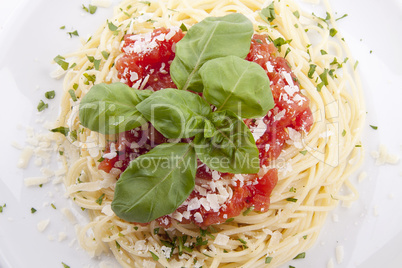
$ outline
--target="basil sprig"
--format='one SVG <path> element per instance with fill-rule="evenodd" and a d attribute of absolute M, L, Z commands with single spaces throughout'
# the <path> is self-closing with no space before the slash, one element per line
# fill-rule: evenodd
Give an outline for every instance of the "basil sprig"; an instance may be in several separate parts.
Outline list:
<path fill-rule="evenodd" d="M 92 130 L 105 134 L 114 134 L 132 129 L 149 121 L 166 138 L 173 139 L 192 138 L 192 143 L 169 143 L 158 145 L 149 152 L 134 159 L 120 177 L 116 185 L 112 208 L 116 215 L 125 220 L 145 223 L 173 212 L 187 198 L 194 188 L 197 163 L 198 159 L 214 170 L 231 173 L 257 173 L 259 169 L 259 153 L 250 129 L 245 125 L 242 118 L 263 117 L 274 105 L 268 77 L 263 69 L 258 64 L 249 62 L 244 59 L 249 51 L 253 28 L 251 22 L 242 14 L 231 14 L 220 18 L 208 18 L 190 28 L 185 36 L 176 46 L 176 55 L 170 67 L 171 77 L 179 89 L 167 88 L 154 92 L 135 89 L 121 83 L 97 84 L 81 99 L 79 115 L 82 125 Z M 186 90 L 201 92 L 202 96 L 194 93 Z"/>

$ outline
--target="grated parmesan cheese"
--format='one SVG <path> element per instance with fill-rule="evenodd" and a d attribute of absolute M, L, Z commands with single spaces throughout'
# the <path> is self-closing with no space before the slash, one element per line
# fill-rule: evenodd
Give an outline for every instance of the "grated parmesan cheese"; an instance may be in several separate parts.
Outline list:
<path fill-rule="evenodd" d="M 43 220 L 39 222 L 38 221 L 37 228 L 39 232 L 43 232 L 46 229 L 50 222 L 50 219 L 45 219 L 47 220 Z"/>
<path fill-rule="evenodd" d="M 228 244 L 230 238 L 229 237 L 229 236 L 221 234 L 218 234 L 215 239 L 214 242 L 215 244 L 224 246 Z"/>
<path fill-rule="evenodd" d="M 342 245 L 338 245 L 335 250 L 336 252 L 336 259 L 338 264 L 341 264 L 343 262 L 344 258 L 344 247 Z"/>
<path fill-rule="evenodd" d="M 34 152 L 34 150 L 32 147 L 28 146 L 24 148 L 21 153 L 17 165 L 18 168 L 25 169 L 28 165 L 31 159 Z"/>
<path fill-rule="evenodd" d="M 49 181 L 49 177 L 28 177 L 30 178 L 25 178 L 24 181 L 25 186 L 36 186 L 47 183 Z"/>

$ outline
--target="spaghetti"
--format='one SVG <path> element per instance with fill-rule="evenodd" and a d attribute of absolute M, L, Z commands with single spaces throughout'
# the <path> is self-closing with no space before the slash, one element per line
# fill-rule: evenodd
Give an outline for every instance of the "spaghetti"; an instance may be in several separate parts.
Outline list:
<path fill-rule="evenodd" d="M 270 21 L 261 16 L 261 9 L 269 5 L 262 0 L 213 1 L 207 0 L 189 1 L 181 0 L 148 2 L 127 0 L 122 2 L 116 9 L 115 16 L 106 22 L 79 51 L 65 56 L 76 64 L 67 72 L 64 81 L 65 92 L 61 105 L 60 125 L 69 127 L 68 141 L 61 144 L 69 171 L 64 182 L 69 196 L 78 206 L 87 209 L 91 222 L 79 231 L 78 236 L 81 246 L 94 256 L 111 251 L 120 264 L 124 267 L 275 267 L 292 259 L 313 245 L 329 211 L 335 208 L 339 201 L 349 202 L 358 198 L 358 193 L 348 179 L 362 161 L 362 153 L 359 145 L 365 111 L 358 74 L 354 69 L 351 55 L 337 33 L 334 37 L 333 27 L 336 21 L 331 15 L 324 19 L 302 11 L 292 0 L 274 1 L 272 6 L 276 17 Z M 129 223 L 117 217 L 111 209 L 118 170 L 114 169 L 107 173 L 98 169 L 103 151 L 112 135 L 105 136 L 83 127 L 78 118 L 78 102 L 90 89 L 93 84 L 119 82 L 115 63 L 121 56 L 121 41 L 125 34 L 138 34 L 151 32 L 155 28 L 189 27 L 209 16 L 222 16 L 233 12 L 244 14 L 253 24 L 257 34 L 267 34 L 273 40 L 285 40 L 280 46 L 281 56 L 286 58 L 299 82 L 303 94 L 309 98 L 314 121 L 308 134 L 292 135 L 276 160 L 270 162 L 269 167 L 279 169 L 278 181 L 270 197 L 270 208 L 264 212 L 248 211 L 226 222 L 201 229 L 195 224 L 180 224 L 172 219 L 170 228 L 162 228 L 156 220 L 146 225 Z M 343 187 L 347 193 L 341 194 Z"/>

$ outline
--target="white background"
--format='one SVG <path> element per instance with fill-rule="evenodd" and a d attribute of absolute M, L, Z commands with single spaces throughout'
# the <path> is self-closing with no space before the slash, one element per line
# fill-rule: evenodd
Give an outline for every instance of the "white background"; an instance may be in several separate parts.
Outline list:
<path fill-rule="evenodd" d="M 57 55 L 76 50 L 79 46 L 79 38 L 69 38 L 66 32 L 77 30 L 85 40 L 103 22 L 112 15 L 112 8 L 99 8 L 94 16 L 82 11 L 82 4 L 88 5 L 90 1 L 68 0 L 12 0 L 0 0 L 0 179 L 0 205 L 7 204 L 0 216 L 0 268 L 47 267 L 62 267 L 61 261 L 73 267 L 98 267 L 99 263 L 113 265 L 112 261 L 103 262 L 97 259 L 91 259 L 87 253 L 80 249 L 74 235 L 74 225 L 60 212 L 63 207 L 72 207 L 80 220 L 85 220 L 79 208 L 73 206 L 63 195 L 63 186 L 48 184 L 41 188 L 28 188 L 23 185 L 23 178 L 41 175 L 38 169 L 32 162 L 25 171 L 15 168 L 21 152 L 10 144 L 14 142 L 23 146 L 26 139 L 25 127 L 29 125 L 40 131 L 45 131 L 42 126 L 44 121 L 54 119 L 58 111 L 58 98 L 49 102 L 49 108 L 39 115 L 35 110 L 40 99 L 44 99 L 44 92 L 51 90 L 60 90 L 62 82 L 50 78 L 49 74 L 54 70 L 51 60 Z M 357 173 L 352 178 L 362 197 L 349 208 L 340 207 L 333 213 L 339 217 L 339 222 L 334 222 L 330 216 L 315 246 L 307 252 L 306 259 L 289 263 L 297 268 L 318 267 L 327 267 L 327 263 L 332 259 L 335 267 L 375 268 L 380 267 L 402 267 L 402 259 L 399 255 L 402 250 L 402 165 L 375 166 L 374 161 L 370 156 L 370 151 L 378 150 L 379 144 L 384 144 L 392 154 L 401 156 L 402 106 L 402 1 L 398 0 L 331 0 L 331 4 L 338 17 L 344 14 L 349 15 L 338 22 L 338 30 L 345 38 L 357 60 L 366 98 L 368 117 L 365 124 L 366 162 L 362 170 L 368 172 L 368 178 L 361 183 L 356 182 Z M 338 265 L 335 256 L 335 248 L 339 245 L 344 247 L 344 261 Z M 38 232 L 36 224 L 45 219 L 51 219 L 48 228 L 42 233 Z M 67 238 L 59 243 L 58 236 L 60 232 L 67 233 Z M 34 215 L 29 211 L 33 206 L 38 210 Z M 371 129 L 369 125 L 378 125 L 378 130 Z M 67 29 L 59 30 L 64 24 Z M 55 204 L 56 210 L 51 207 L 51 203 Z"/>

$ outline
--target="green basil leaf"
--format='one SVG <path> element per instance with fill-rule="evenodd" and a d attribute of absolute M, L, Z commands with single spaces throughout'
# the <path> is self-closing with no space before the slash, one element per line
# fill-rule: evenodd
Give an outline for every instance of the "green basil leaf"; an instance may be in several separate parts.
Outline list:
<path fill-rule="evenodd" d="M 136 105 L 149 96 L 150 92 L 134 89 L 122 83 L 117 83 L 109 84 L 101 83 L 92 87 L 88 93 L 82 98 L 79 109 L 79 118 L 82 125 L 94 131 L 104 134 L 114 134 L 130 130 L 147 122 L 140 112 L 136 109 Z"/>
<path fill-rule="evenodd" d="M 146 154 L 140 156 L 132 161 L 128 167 L 121 175 L 116 184 L 114 198 L 111 205 L 113 210 L 117 216 L 127 221 L 133 222 L 146 223 L 165 215 L 172 213 L 183 203 L 193 190 L 195 183 L 195 177 L 197 162 L 194 149 L 190 143 L 184 143 L 170 144 L 166 143 L 157 146 Z"/>
<path fill-rule="evenodd" d="M 165 137 L 174 139 L 181 138 L 188 138 L 194 136 L 198 133 L 203 131 L 203 119 L 211 113 L 211 107 L 205 100 L 198 95 L 188 91 L 179 90 L 177 89 L 168 88 L 156 92 L 151 96 L 136 106 L 137 110 L 141 112 L 144 117 Z"/>
<path fill-rule="evenodd" d="M 259 152 L 256 146 L 255 141 L 250 130 L 240 118 L 231 111 L 226 110 L 224 111 L 214 112 L 210 114 L 209 119 L 215 127 L 215 135 L 210 138 L 206 137 L 201 133 L 196 135 L 194 139 L 195 148 L 198 158 L 210 168 L 221 172 L 249 174 L 258 172 L 260 163 L 259 158 Z"/>
<path fill-rule="evenodd" d="M 270 82 L 268 77 L 263 68 L 256 63 L 247 61 L 235 56 L 228 56 L 207 61 L 200 70 L 200 72 L 204 86 L 204 96 L 207 101 L 217 107 L 217 111 L 228 110 L 232 111 L 242 118 L 255 118 L 265 116 L 269 110 L 274 107 L 274 102 L 270 86 Z"/>
<path fill-rule="evenodd" d="M 230 55 L 234 55 L 245 58 L 249 52 L 251 41 L 251 37 L 253 33 L 253 25 L 245 16 L 238 13 L 234 13 L 221 17 L 209 17 L 194 25 L 190 28 L 184 38 L 177 43 L 175 49 L 176 55 L 170 67 L 171 75 L 173 80 L 179 89 L 190 90 L 202 93 L 203 87 L 198 71 L 203 64 L 207 61 L 216 58 Z"/>

